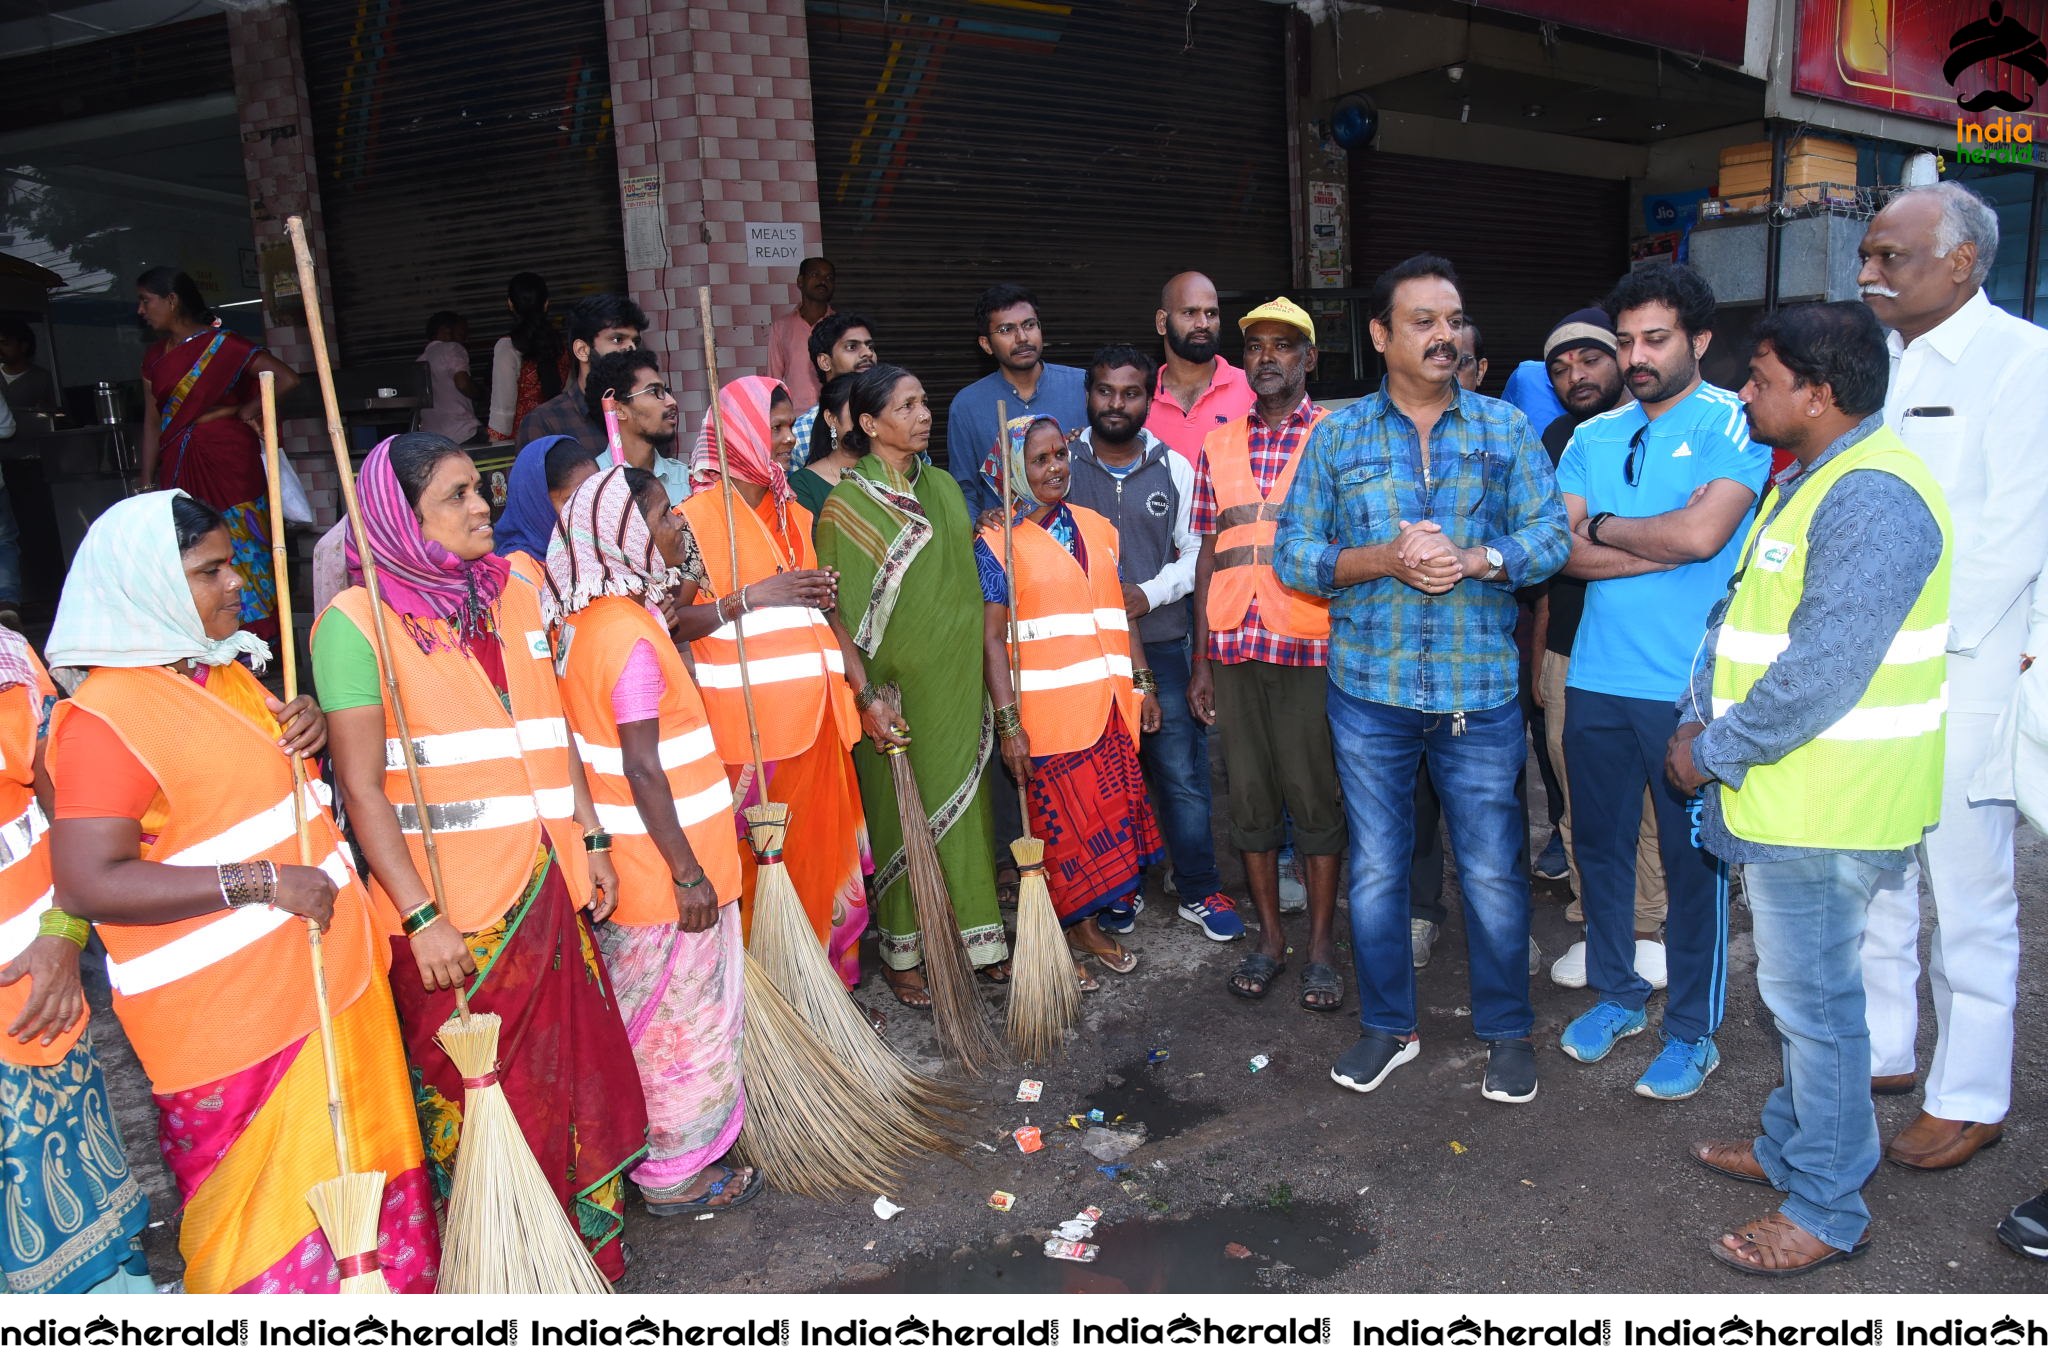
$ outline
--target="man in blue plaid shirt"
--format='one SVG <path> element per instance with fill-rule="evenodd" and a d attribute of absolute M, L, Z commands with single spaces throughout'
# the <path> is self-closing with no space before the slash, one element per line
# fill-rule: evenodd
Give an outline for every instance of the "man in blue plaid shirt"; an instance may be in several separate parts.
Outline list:
<path fill-rule="evenodd" d="M 1388 269 L 1375 284 L 1370 331 L 1387 369 L 1383 389 L 1324 421 L 1311 437 L 1277 528 L 1275 570 L 1283 584 L 1330 599 L 1328 707 L 1350 833 L 1349 883 L 1354 961 L 1360 989 L 1362 1037 L 1333 1067 L 1334 1082 L 1367 1093 L 1420 1052 L 1406 887 L 1414 826 L 1414 775 L 1425 757 L 1444 808 L 1465 903 L 1474 1032 L 1490 1044 L 1482 1095 L 1499 1102 L 1528 1102 L 1537 1091 L 1527 974 L 1530 892 L 1519 858 L 1527 821 L 1514 789 L 1526 755 L 1515 643 L 1516 590 L 1556 574 L 1569 553 L 1569 531 L 1550 462 L 1525 416 L 1504 402 L 1463 391 L 1455 380 L 1464 316 L 1459 284 L 1449 261 L 1425 254 Z"/>

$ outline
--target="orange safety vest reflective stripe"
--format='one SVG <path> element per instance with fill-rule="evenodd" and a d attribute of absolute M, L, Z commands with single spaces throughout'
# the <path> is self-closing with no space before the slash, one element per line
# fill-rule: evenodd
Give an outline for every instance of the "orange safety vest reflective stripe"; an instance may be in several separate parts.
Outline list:
<path fill-rule="evenodd" d="M 308 1037 L 318 1026 L 305 921 L 272 905 L 259 902 L 160 925 L 97 924 L 105 945 L 116 1013 L 156 1093 L 183 1091 L 233 1075 Z M 94 668 L 70 704 L 104 721 L 160 784 L 167 817 L 154 842 L 140 848 L 143 861 L 182 868 L 268 859 L 280 865 L 300 863 L 291 766 L 271 735 L 214 695 L 160 668 Z M 374 933 L 370 903 L 330 815 L 324 783 L 303 788 L 313 862 L 337 885 L 334 916 L 322 940 L 331 1009 L 342 1013 L 388 965 L 388 944 Z M 90 785 L 90 774 L 54 774 L 58 785 Z"/>
<path fill-rule="evenodd" d="M 57 692 L 34 657 L 35 684 L 0 690 L 0 966 L 12 961 L 40 934 L 40 914 L 54 904 L 47 817 L 34 796 L 34 756 L 39 718 L 38 699 Z M 47 1066 L 64 1058 L 82 1034 L 90 1012 L 46 1046 L 39 1035 L 26 1042 L 0 1032 L 0 1061 L 22 1066 Z M 20 1015 L 35 984 L 27 976 L 0 990 L 0 1031 Z"/>
<path fill-rule="evenodd" d="M 653 648 L 665 682 L 658 712 L 659 757 L 680 826 L 722 906 L 740 896 L 741 879 L 732 791 L 701 699 L 670 637 L 644 605 L 612 595 L 570 614 L 561 630 L 560 661 L 564 705 L 585 769 L 600 826 L 613 836 L 612 858 L 619 877 L 619 905 L 611 919 L 629 925 L 670 924 L 676 917 L 672 871 L 649 833 L 624 770 L 624 757 L 611 695 L 636 642 L 645 641 Z"/>
<path fill-rule="evenodd" d="M 575 821 L 569 736 L 537 595 L 522 579 L 510 579 L 496 609 L 511 712 L 477 662 L 453 649 L 420 650 L 395 613 L 380 603 L 385 618 L 449 903 L 440 909 L 464 934 L 480 931 L 505 916 L 532 876 L 534 858 L 545 828 L 572 899 L 580 906 L 589 900 L 590 888 L 582 829 Z M 389 697 L 385 696 L 386 747 L 385 788 L 423 884 L 432 889 L 419 821 Z M 358 585 L 336 596 L 327 613 L 340 612 L 377 648 L 367 591 Z M 372 895 L 393 934 L 401 911 L 373 878 Z"/>
<path fill-rule="evenodd" d="M 1128 622 L 1118 572 L 1119 537 L 1114 525 L 1089 509 L 1069 504 L 1087 554 L 1087 569 L 1045 529 L 1028 517 L 1014 528 L 1020 719 L 1028 735 L 1032 756 L 1041 758 L 1089 749 L 1100 740 L 1108 723 L 1112 700 L 1119 706 L 1134 743 L 1139 733 L 1140 699 L 1132 680 Z M 1000 564 L 1004 557 L 1000 529 L 980 533 Z"/>
<path fill-rule="evenodd" d="M 1323 640 L 1329 637 L 1328 599 L 1297 592 L 1279 581 L 1272 568 L 1277 522 L 1307 442 L 1307 433 L 1268 491 L 1262 494 L 1251 467 L 1247 418 L 1241 418 L 1212 432 L 1204 447 L 1217 504 L 1214 567 L 1206 596 L 1208 627 L 1214 633 L 1240 628 L 1252 603 L 1257 602 L 1260 621 L 1266 629 L 1297 640 Z M 1310 433 L 1321 418 L 1311 420 Z"/>
<path fill-rule="evenodd" d="M 816 743 L 823 725 L 835 726 L 841 746 L 850 748 L 860 737 L 860 725 L 836 635 L 823 614 L 810 607 L 756 608 L 740 617 L 747 658 L 746 681 L 752 684 L 763 759 L 772 761 L 803 754 Z M 738 632 L 731 621 L 690 643 L 695 678 L 726 764 L 737 766 L 753 762 L 740 668 Z M 733 504 L 738 533 L 741 584 L 752 584 L 787 570 L 819 568 L 810 533 L 812 515 L 793 501 L 787 505 L 789 547 L 781 547 L 760 515 L 735 493 Z M 711 579 L 710 593 L 718 598 L 735 592 L 722 489 L 716 484 L 691 496 L 677 509 L 689 523 Z"/>

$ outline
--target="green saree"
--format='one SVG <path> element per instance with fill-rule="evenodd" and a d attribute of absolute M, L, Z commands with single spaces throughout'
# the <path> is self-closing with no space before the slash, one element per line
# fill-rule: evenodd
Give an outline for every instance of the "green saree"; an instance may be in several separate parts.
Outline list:
<path fill-rule="evenodd" d="M 832 490 L 813 530 L 819 563 L 840 573 L 838 613 L 863 660 L 871 683 L 897 683 L 912 740 L 910 754 L 964 945 L 976 967 L 1001 962 L 1009 952 L 996 900 L 992 816 L 981 782 L 994 745 L 982 671 L 983 606 L 973 551 L 973 531 L 959 487 L 944 473 L 919 464 L 907 481 L 871 454 L 859 460 Z M 853 753 L 875 865 L 873 912 L 884 964 L 896 971 L 919 965 L 923 958 L 888 761 L 863 740 Z"/>

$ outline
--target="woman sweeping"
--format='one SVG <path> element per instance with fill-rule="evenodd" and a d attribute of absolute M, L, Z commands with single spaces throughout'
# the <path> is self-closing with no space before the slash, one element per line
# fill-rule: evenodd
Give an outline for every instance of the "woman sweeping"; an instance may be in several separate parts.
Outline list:
<path fill-rule="evenodd" d="M 505 557 L 513 573 L 538 589 L 546 582 L 544 568 L 561 509 L 582 482 L 598 472 L 596 455 L 579 446 L 571 437 L 557 435 L 536 439 L 521 450 L 509 471 L 504 509 L 494 528 L 494 552 Z"/>
<path fill-rule="evenodd" d="M 149 1294 L 154 1290 L 138 1237 L 148 1219 L 149 1205 L 128 1167 L 99 1062 L 85 1034 L 88 1013 L 79 977 L 79 956 L 90 931 L 86 922 L 54 906 L 44 756 L 45 721 L 57 691 L 24 637 L 0 627 L 0 1031 L 0 1181 L 7 1207 L 4 1240 L 0 1240 L 0 1294 L 58 1293 Z"/>
<path fill-rule="evenodd" d="M 739 1057 L 743 1019 L 743 948 L 738 900 L 741 882 L 730 786 L 701 700 L 658 612 L 679 577 L 663 558 L 683 532 L 660 481 L 638 468 L 616 467 L 582 484 L 568 503 L 548 557 L 545 609 L 560 638 L 561 689 L 568 718 L 620 876 L 618 903 L 596 934 L 616 988 L 650 1122 L 646 1160 L 630 1172 L 652 1215 L 665 1216 L 738 1206 L 758 1194 L 763 1182 L 755 1169 L 718 1162 L 737 1138 L 746 1112 Z"/>
<path fill-rule="evenodd" d="M 792 882 L 828 958 L 849 990 L 859 984 L 858 945 L 869 918 L 864 878 L 872 870 L 858 782 L 850 752 L 862 735 L 845 661 L 854 653 L 825 614 L 834 610 L 835 575 L 818 567 L 810 515 L 793 501 L 786 466 L 793 446 L 793 409 L 786 391 L 773 378 L 746 377 L 724 385 L 718 397 L 726 437 L 740 573 L 736 584 L 712 419 L 707 413 L 690 468 L 694 493 L 678 509 L 690 552 L 676 618 L 678 634 L 691 643 L 695 673 L 741 811 L 762 801 L 789 805 L 791 837 L 783 849 Z M 737 632 L 743 631 L 767 782 L 754 772 Z M 745 878 L 742 902 L 749 928 L 754 904 L 755 864 L 751 846 L 739 857 Z"/>
<path fill-rule="evenodd" d="M 299 383 L 296 373 L 258 346 L 223 328 L 188 274 L 156 266 L 137 279 L 138 317 L 158 338 L 144 353 L 141 375 L 152 402 L 141 433 L 140 478 L 143 489 L 177 489 L 220 511 L 229 530 L 235 568 L 242 581 L 240 612 L 243 627 L 268 643 L 277 640 L 275 576 L 271 565 L 266 477 L 254 423 L 259 409 L 257 374 L 272 372 L 280 400 Z"/>
<path fill-rule="evenodd" d="M 531 1150 L 608 1278 L 621 1277 L 624 1174 L 644 1153 L 646 1114 L 615 1000 L 582 907 L 609 912 L 616 886 L 604 841 L 569 740 L 538 597 L 493 551 L 493 536 L 474 461 L 446 438 L 413 432 L 381 443 L 363 462 L 357 489 L 383 601 L 371 603 L 352 541 L 347 555 L 353 586 L 339 594 L 315 626 L 313 658 L 317 686 L 329 716 L 334 767 L 352 832 L 370 866 L 379 927 L 395 948 L 390 980 L 412 1065 L 417 1106 L 437 1195 L 448 1193 L 461 1116 L 462 1078 L 433 1039 L 461 989 L 473 1010 L 503 1017 L 498 1076 Z M 434 903 L 421 828 L 374 648 L 373 610 L 384 614 L 450 905 Z"/>
<path fill-rule="evenodd" d="M 218 512 L 184 495 L 160 491 L 117 503 L 90 527 L 72 567 L 48 645 L 52 665 L 91 671 L 70 702 L 59 706 L 48 753 L 56 800 L 51 841 L 58 903 L 97 924 L 107 948 L 115 1010 L 152 1084 L 162 1151 L 184 1201 L 179 1240 L 189 1292 L 333 1292 L 342 1274 L 305 1198 L 310 1187 L 338 1174 L 326 1110 L 327 1086 L 304 919 L 322 927 L 334 1044 L 353 1164 L 387 1174 L 377 1253 L 392 1290 L 433 1291 L 439 1252 L 418 1131 L 407 1115 L 406 1061 L 384 976 L 388 950 L 373 929 L 370 901 L 317 798 L 307 800 L 314 866 L 299 864 L 290 757 L 316 753 L 326 741 L 325 719 L 309 697 L 279 702 L 237 658 L 267 663 L 268 648 L 240 625 L 240 583 L 227 526 Z"/>
<path fill-rule="evenodd" d="M 966 505 L 957 483 L 917 458 L 929 442 L 931 416 L 922 385 L 903 369 L 880 363 L 855 384 L 845 442 L 861 456 L 834 488 L 815 529 L 819 564 L 837 572 L 837 619 L 851 647 L 844 660 L 869 745 L 855 748 L 855 762 L 876 865 L 874 911 L 885 974 L 897 999 L 915 1008 L 930 1006 L 892 781 L 881 746 L 905 737 L 969 960 L 992 976 L 1006 978 L 1008 950 L 995 896 L 991 815 L 981 784 L 994 742 L 980 659 L 983 616 Z M 876 691 L 891 682 L 901 688 L 901 712 Z"/>
<path fill-rule="evenodd" d="M 1157 731 L 1161 718 L 1140 640 L 1129 630 L 1118 572 L 1116 528 L 1092 510 L 1068 505 L 1069 471 L 1066 439 L 1057 420 L 1046 414 L 1011 419 L 982 474 L 1000 501 L 1005 488 L 999 459 L 1007 463 L 1016 521 L 1011 535 L 1015 566 L 1005 566 L 1003 532 L 985 528 L 974 546 L 985 608 L 984 670 L 1004 762 L 1027 793 L 1031 832 L 1046 843 L 1044 866 L 1049 891 L 1071 947 L 1123 975 L 1137 967 L 1136 955 L 1114 944 L 1095 921 L 1096 913 L 1124 906 L 1142 885 L 1143 869 L 1161 857 L 1162 840 L 1147 798 L 1135 736 Z M 1021 697 L 1011 685 L 1009 573 L 1015 571 Z M 1083 969 L 1083 992 L 1097 988 Z"/>

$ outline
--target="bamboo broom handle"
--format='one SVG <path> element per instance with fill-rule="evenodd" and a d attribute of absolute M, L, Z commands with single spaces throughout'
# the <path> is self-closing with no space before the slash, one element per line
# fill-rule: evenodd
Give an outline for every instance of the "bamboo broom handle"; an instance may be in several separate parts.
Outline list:
<path fill-rule="evenodd" d="M 1007 409 L 1005 401 L 998 399 L 998 446 L 1004 513 L 1003 522 L 1005 575 L 1007 595 L 1008 662 L 1014 703 L 1021 710 L 1021 664 L 1017 617 L 1017 580 L 1015 568 L 1013 539 L 1014 505 L 1007 435 Z M 1025 839 L 1031 838 L 1028 784 L 1018 784 L 1021 828 Z"/>
<path fill-rule="evenodd" d="M 280 492 L 282 455 L 278 439 L 274 374 L 266 370 L 259 375 L 273 571 L 279 612 L 284 696 L 287 701 L 297 696 L 297 660 Z M 327 1091 L 327 1106 L 340 1174 L 352 1172 L 339 1081 L 339 1070 L 324 961 L 322 933 L 310 920 L 307 925 L 315 998 L 321 1036 Z M 289 761 L 300 864 L 314 867 L 305 805 L 301 761 L 295 756 Z"/>
<path fill-rule="evenodd" d="M 742 593 L 734 502 L 719 397 L 719 383 L 715 349 L 715 330 L 711 316 L 711 295 L 708 285 L 699 285 L 698 292 L 700 317 L 710 393 L 710 408 L 722 491 L 732 579 L 737 593 Z M 742 599 L 742 609 L 733 619 L 744 701 L 757 786 L 763 803 L 768 801 L 766 777 L 758 729 L 754 698 L 749 677 L 742 621 L 745 611 Z"/>
<path fill-rule="evenodd" d="M 303 219 L 296 215 L 287 218 L 287 230 L 293 245 L 302 301 L 315 358 L 329 434 L 345 506 L 365 578 L 377 646 L 427 858 L 431 890 L 436 903 L 445 913 L 448 904 L 435 838 L 397 678 L 379 591 L 376 564 L 361 515 L 345 431 L 341 422 L 319 298 L 317 276 Z M 456 989 L 456 1007 L 459 1018 L 468 1020 L 467 993 Z"/>

